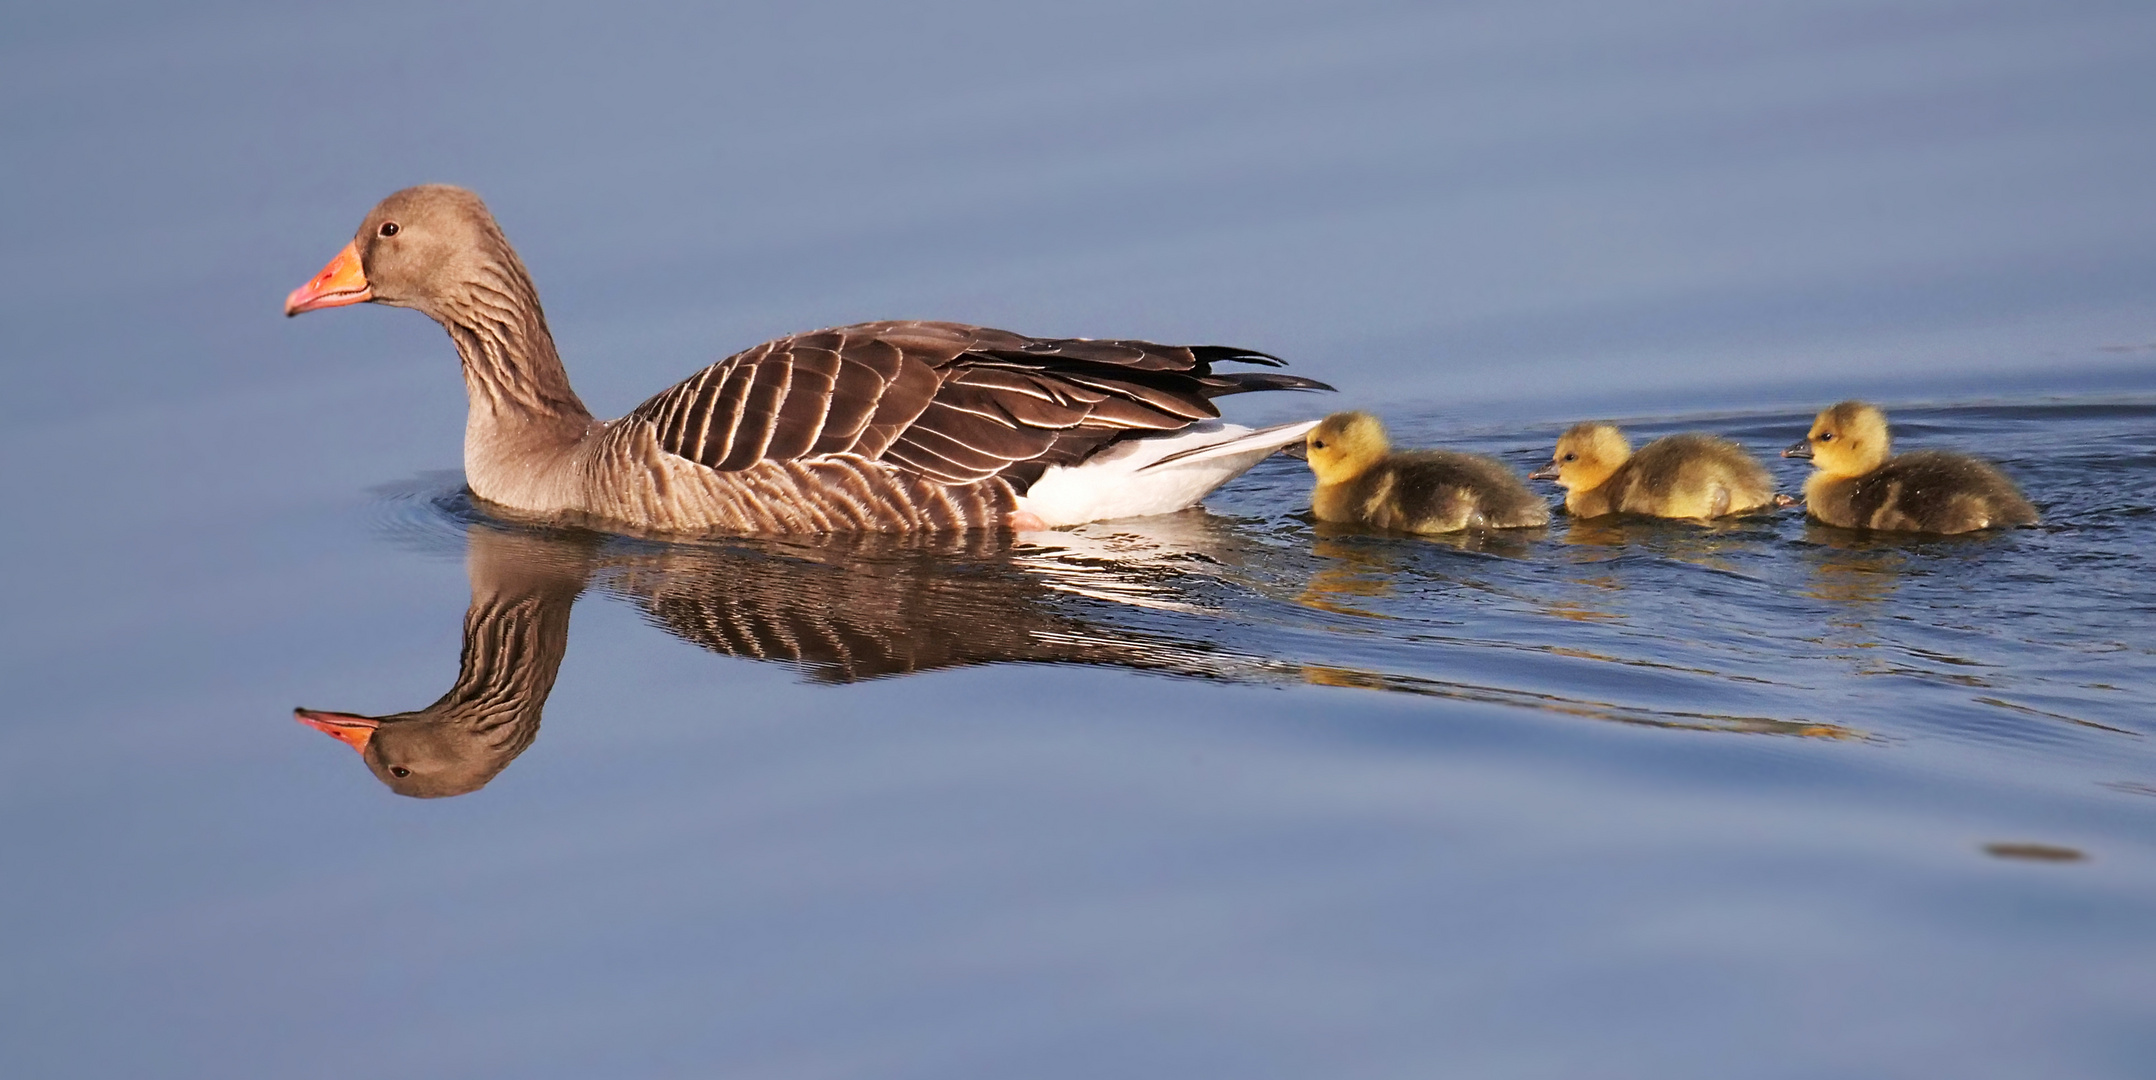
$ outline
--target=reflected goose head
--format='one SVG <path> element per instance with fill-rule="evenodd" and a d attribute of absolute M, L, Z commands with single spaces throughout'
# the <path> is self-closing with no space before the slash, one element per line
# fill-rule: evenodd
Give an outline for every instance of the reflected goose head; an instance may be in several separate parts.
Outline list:
<path fill-rule="evenodd" d="M 1382 460 L 1389 451 L 1389 438 L 1383 423 L 1371 414 L 1360 412 L 1340 412 L 1327 417 L 1307 434 L 1305 444 L 1308 464 L 1321 484 L 1340 483 L 1354 478 Z"/>
<path fill-rule="evenodd" d="M 295 719 L 355 748 L 373 775 L 396 793 L 417 798 L 432 798 L 464 794 L 484 786 L 514 758 L 521 745 L 506 754 L 487 733 L 452 717 L 433 715 L 434 709 L 377 717 L 299 708 L 294 710 Z"/>
<path fill-rule="evenodd" d="M 295 719 L 354 748 L 378 780 L 398 794 L 426 798 L 463 794 L 485 785 L 533 742 L 565 650 L 570 609 L 591 574 L 592 537 L 573 533 L 561 537 L 474 525 L 468 528 L 468 566 L 472 587 L 456 683 L 435 702 L 420 710 L 377 716 L 297 708 Z"/>
<path fill-rule="evenodd" d="M 319 274 L 287 297 L 286 315 L 365 302 L 412 308 L 440 318 L 447 302 L 460 299 L 475 286 L 500 292 L 522 292 L 517 283 L 529 279 L 481 198 L 468 190 L 448 185 L 423 185 L 399 191 L 382 200 L 364 219 L 353 239 Z"/>
<path fill-rule="evenodd" d="M 1886 415 L 1880 408 L 1865 402 L 1852 400 L 1842 402 L 1821 411 L 1817 416 L 1807 436 L 1782 452 L 1785 458 L 1811 459 L 1820 472 L 1835 476 L 1860 476 L 1872 472 L 1887 461 L 1891 451 L 1891 439 Z"/>
<path fill-rule="evenodd" d="M 1553 480 L 1568 491 L 1591 490 L 1600 486 L 1630 458 L 1632 451 L 1628 440 L 1615 425 L 1605 422 L 1586 422 L 1575 425 L 1562 434 L 1557 442 L 1549 465 L 1530 474 L 1530 478 Z"/>

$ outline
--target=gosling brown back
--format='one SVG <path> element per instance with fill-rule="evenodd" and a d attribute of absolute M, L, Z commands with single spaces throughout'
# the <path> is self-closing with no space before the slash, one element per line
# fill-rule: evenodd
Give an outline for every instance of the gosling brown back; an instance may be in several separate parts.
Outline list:
<path fill-rule="evenodd" d="M 1514 471 L 1492 457 L 1446 450 L 1395 451 L 1354 478 L 1332 487 L 1339 489 L 1330 499 L 1314 499 L 1313 507 L 1323 520 L 1355 522 L 1404 532 L 1443 533 L 1475 528 L 1513 528 L 1546 526 L 1549 521 L 1548 503 L 1525 485 Z"/>
<path fill-rule="evenodd" d="M 1590 492 L 1581 492 L 1577 507 L 1569 497 L 1566 504 L 1575 516 L 1590 517 L 1610 512 L 1684 518 L 1712 518 L 1757 509 L 1773 502 L 1774 488 L 1771 476 L 1743 447 L 1727 439 L 1703 433 L 1681 433 L 1654 440 L 1625 461 L 1604 484 Z"/>
<path fill-rule="evenodd" d="M 1816 477 L 1807 488 L 1808 513 L 1829 524 L 1847 528 L 1956 534 L 1996 527 L 2035 524 L 2039 515 L 2011 481 L 1990 464 L 1972 457 L 1940 450 L 1921 450 L 1898 455 L 1876 470 L 1855 478 Z"/>

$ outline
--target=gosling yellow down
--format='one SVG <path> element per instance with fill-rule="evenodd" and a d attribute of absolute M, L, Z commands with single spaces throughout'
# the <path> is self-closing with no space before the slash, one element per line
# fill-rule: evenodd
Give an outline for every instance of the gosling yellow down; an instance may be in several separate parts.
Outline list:
<path fill-rule="evenodd" d="M 1488 456 L 1444 450 L 1392 451 L 1383 423 L 1367 413 L 1347 412 L 1330 415 L 1307 434 L 1305 442 L 1308 464 L 1318 480 L 1312 498 L 1312 513 L 1322 521 L 1356 524 L 1407 532 L 1435 534 L 1478 528 L 1513 528 L 1545 526 L 1549 520 L 1548 506 L 1508 466 Z"/>
<path fill-rule="evenodd" d="M 1531 479 L 1553 479 L 1566 490 L 1565 507 L 1572 516 L 1584 519 L 1620 513 L 1672 518 L 1707 519 L 1748 512 L 1774 502 L 1773 481 L 1765 469 L 1740 444 L 1712 435 L 1687 432 L 1654 440 L 1635 453 L 1619 428 L 1607 422 L 1589 422 L 1575 425 L 1558 438 L 1550 466 L 1530 474 Z"/>
<path fill-rule="evenodd" d="M 1807 436 L 1782 452 L 1784 457 L 1812 460 L 1816 470 L 1805 485 L 1805 508 L 1815 520 L 1846 528 L 1950 534 L 2037 522 L 2038 515 L 2013 482 L 1988 463 L 1973 457 L 1939 450 L 1923 450 L 1891 457 L 1891 437 L 1885 413 L 1873 404 L 1847 400 L 1819 412 Z"/>

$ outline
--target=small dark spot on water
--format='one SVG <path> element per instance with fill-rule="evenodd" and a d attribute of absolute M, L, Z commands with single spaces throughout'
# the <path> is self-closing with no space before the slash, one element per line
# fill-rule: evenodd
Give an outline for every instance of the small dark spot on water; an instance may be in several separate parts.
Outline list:
<path fill-rule="evenodd" d="M 1983 850 L 1995 858 L 2043 862 L 2077 862 L 2086 861 L 2088 856 L 2080 850 L 2063 846 L 2026 842 L 1997 842 L 1984 845 Z"/>

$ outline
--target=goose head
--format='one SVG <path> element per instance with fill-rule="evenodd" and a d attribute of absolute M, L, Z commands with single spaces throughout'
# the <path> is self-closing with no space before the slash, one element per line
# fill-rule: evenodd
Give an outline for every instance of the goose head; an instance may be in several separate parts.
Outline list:
<path fill-rule="evenodd" d="M 1563 433 L 1555 445 L 1551 464 L 1528 475 L 1532 479 L 1554 480 L 1567 491 L 1591 490 L 1600 486 L 1631 457 L 1631 446 L 1617 426 L 1604 422 L 1586 422 L 1574 426 Z"/>
<path fill-rule="evenodd" d="M 365 302 L 417 309 L 441 321 L 452 306 L 468 307 L 474 293 L 522 294 L 519 282 L 529 279 L 487 208 L 475 193 L 449 185 L 423 185 L 399 191 L 382 200 L 366 216 L 352 240 L 316 276 L 287 296 L 286 315 Z"/>
<path fill-rule="evenodd" d="M 1810 459 L 1820 472 L 1835 476 L 1860 476 L 1872 472 L 1887 461 L 1891 450 L 1891 440 L 1885 412 L 1873 405 L 1852 399 L 1820 411 L 1807 436 L 1783 451 L 1784 458 Z"/>
<path fill-rule="evenodd" d="M 1354 478 L 1382 460 L 1389 450 L 1389 439 L 1382 422 L 1367 412 L 1341 412 L 1327 417 L 1307 434 L 1305 440 L 1307 462 L 1321 484 L 1335 484 Z"/>

